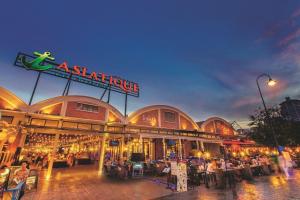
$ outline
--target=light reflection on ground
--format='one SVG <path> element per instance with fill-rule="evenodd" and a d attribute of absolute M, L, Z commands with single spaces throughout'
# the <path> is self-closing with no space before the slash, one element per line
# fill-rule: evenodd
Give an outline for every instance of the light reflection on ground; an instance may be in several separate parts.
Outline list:
<path fill-rule="evenodd" d="M 158 199 L 161 200 L 170 200 L 185 199 L 210 200 L 265 200 L 300 200 L 300 170 L 295 170 L 294 178 L 290 180 L 286 180 L 282 175 L 277 176 L 275 175 L 255 178 L 255 180 L 251 182 L 245 181 L 238 183 L 237 188 L 236 188 L 238 196 L 235 199 L 231 190 L 230 189 L 224 190 L 220 190 L 211 188 L 207 190 L 203 185 L 194 190 L 179 194 L 174 194 L 164 197 Z"/>
<path fill-rule="evenodd" d="M 119 181 L 110 180 L 104 177 L 99 177 L 96 168 L 84 167 L 79 168 L 55 170 L 52 177 L 49 181 L 45 180 L 42 175 L 39 185 L 38 191 L 25 195 L 24 200 L 46 200 L 50 199 L 61 200 L 87 200 L 99 199 L 104 200 L 108 199 L 124 200 L 131 199 L 135 200 L 144 199 L 174 200 L 179 199 L 188 200 L 192 199 L 203 200 L 280 200 L 300 200 L 300 170 L 295 171 L 294 179 L 290 180 L 286 180 L 283 176 L 268 176 L 255 178 L 255 180 L 251 182 L 244 181 L 237 184 L 237 191 L 238 197 L 234 198 L 230 189 L 224 190 L 220 190 L 212 188 L 206 189 L 203 184 L 199 187 L 196 187 L 194 190 L 183 193 L 174 193 L 164 187 L 165 185 L 155 183 L 147 179 Z"/>

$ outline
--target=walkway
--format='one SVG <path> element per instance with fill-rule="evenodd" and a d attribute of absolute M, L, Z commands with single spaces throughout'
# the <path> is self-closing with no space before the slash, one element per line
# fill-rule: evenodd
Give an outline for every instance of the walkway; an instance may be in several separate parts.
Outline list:
<path fill-rule="evenodd" d="M 118 180 L 112 180 L 105 177 L 98 177 L 96 167 L 86 166 L 81 166 L 69 169 L 54 169 L 53 178 L 48 181 L 43 178 L 43 173 L 40 180 L 37 192 L 26 194 L 22 200 L 94 200 L 122 200 L 153 199 L 173 193 L 162 185 L 159 185 L 151 181 L 143 179 L 125 180 L 126 181 Z"/>

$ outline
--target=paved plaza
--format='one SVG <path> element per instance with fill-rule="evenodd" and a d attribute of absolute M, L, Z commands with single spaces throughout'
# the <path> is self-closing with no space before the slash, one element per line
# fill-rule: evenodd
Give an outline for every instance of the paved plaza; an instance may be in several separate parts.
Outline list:
<path fill-rule="evenodd" d="M 300 200 L 300 171 L 298 170 L 295 174 L 295 179 L 287 181 L 285 178 L 278 176 L 268 176 L 255 178 L 255 180 L 251 182 L 247 181 L 242 182 L 237 184 L 236 193 L 237 191 L 237 197 L 233 198 L 233 191 L 229 189 L 225 190 L 213 189 L 208 189 L 203 186 L 198 187 L 194 190 L 189 191 L 184 193 L 174 193 L 170 195 L 163 197 L 157 199 L 160 200 L 185 200 L 189 199 L 206 200 Z"/>
<path fill-rule="evenodd" d="M 89 166 L 80 166 L 80 167 L 61 169 L 54 169 L 52 179 L 48 181 L 44 178 L 44 174 L 42 172 L 39 183 L 38 191 L 25 194 L 23 200 L 96 200 L 116 200 L 123 199 L 121 200 L 149 199 L 153 199 L 172 194 L 172 191 L 166 189 L 164 185 L 157 184 L 147 179 L 119 180 L 115 180 L 105 177 L 99 177 L 97 174 L 97 170 L 96 166 L 92 168 Z"/>
<path fill-rule="evenodd" d="M 91 166 L 83 166 L 69 169 L 55 169 L 51 180 L 47 181 L 44 177 L 42 172 L 40 179 L 38 189 L 36 192 L 27 193 L 23 199 L 26 200 L 81 200 L 128 200 L 126 199 L 133 200 L 139 199 L 144 200 L 153 199 L 162 200 L 185 199 L 212 200 L 230 200 L 234 199 L 243 200 L 295 200 L 300 199 L 300 171 L 295 171 L 295 179 L 288 181 L 279 176 L 268 176 L 255 178 L 255 180 L 251 182 L 244 181 L 238 184 L 237 185 L 237 197 L 233 199 L 233 193 L 230 189 L 222 190 L 212 188 L 208 189 L 202 185 L 184 193 L 177 193 L 170 190 L 166 189 L 166 185 L 153 181 L 155 178 L 133 179 L 135 180 L 112 180 L 106 177 L 98 178 L 96 167 L 91 168 Z"/>

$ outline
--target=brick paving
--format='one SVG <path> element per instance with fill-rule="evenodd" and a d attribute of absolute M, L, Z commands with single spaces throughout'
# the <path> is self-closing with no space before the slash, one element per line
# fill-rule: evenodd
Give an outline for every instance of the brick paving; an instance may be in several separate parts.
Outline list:
<path fill-rule="evenodd" d="M 174 193 L 170 195 L 159 198 L 156 200 L 190 200 L 194 199 L 201 200 L 300 200 L 300 169 L 295 172 L 295 177 L 291 180 L 287 180 L 281 176 L 274 176 L 276 175 L 255 178 L 255 180 L 251 182 L 247 181 L 243 181 L 237 184 L 236 190 L 238 195 L 234 198 L 232 190 L 228 189 L 224 190 L 214 189 L 212 188 L 208 189 L 202 185 L 193 190 L 183 193 Z"/>
<path fill-rule="evenodd" d="M 224 190 L 220 190 L 212 188 L 208 189 L 203 185 L 185 193 L 179 193 L 173 192 L 165 188 L 165 185 L 156 183 L 148 179 L 138 179 L 121 181 L 119 180 L 112 180 L 105 177 L 98 177 L 96 167 L 91 168 L 91 166 L 83 166 L 71 169 L 64 169 L 54 170 L 52 179 L 48 181 L 43 178 L 43 174 L 42 172 L 37 191 L 29 193 L 24 196 L 23 200 L 95 200 L 141 200 L 155 199 L 158 200 L 175 200 L 179 199 L 186 200 L 194 199 L 201 200 L 231 200 L 235 199 L 240 200 L 300 200 L 300 170 L 295 172 L 295 179 L 288 181 L 279 176 L 270 176 L 255 178 L 255 180 L 251 182 L 244 181 L 238 184 L 236 189 L 238 197 L 234 198 L 230 189 Z"/>
<path fill-rule="evenodd" d="M 170 190 L 166 189 L 164 185 L 157 184 L 146 179 L 120 180 L 113 180 L 106 177 L 98 177 L 96 167 L 91 168 L 91 166 L 83 166 L 69 169 L 57 169 L 53 171 L 53 178 L 48 181 L 43 177 L 44 173 L 41 174 L 37 192 L 26 193 L 22 200 L 121 200 L 152 199 L 159 197 L 168 195 L 172 193 Z"/>

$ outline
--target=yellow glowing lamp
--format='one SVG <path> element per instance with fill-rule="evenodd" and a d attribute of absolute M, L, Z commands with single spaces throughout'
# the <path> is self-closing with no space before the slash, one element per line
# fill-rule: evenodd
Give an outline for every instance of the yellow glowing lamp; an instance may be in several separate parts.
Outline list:
<path fill-rule="evenodd" d="M 156 122 L 156 118 L 151 118 L 150 122 L 151 126 L 156 126 L 157 120 Z"/>
<path fill-rule="evenodd" d="M 210 158 L 210 153 L 209 152 L 205 152 L 205 156 L 206 158 Z"/>
<path fill-rule="evenodd" d="M 2 141 L 6 139 L 8 134 L 7 133 L 7 129 L 3 129 L 0 133 L 0 141 Z"/>
<path fill-rule="evenodd" d="M 272 87 L 276 85 L 276 81 L 271 78 L 268 80 L 268 86 Z"/>
<path fill-rule="evenodd" d="M 16 135 L 11 135 L 10 137 L 9 135 L 8 141 L 11 145 L 16 139 Z"/>
<path fill-rule="evenodd" d="M 199 152 L 197 153 L 197 157 L 201 157 L 201 154 L 203 153 Z"/>

